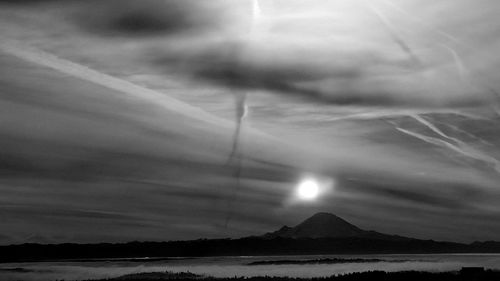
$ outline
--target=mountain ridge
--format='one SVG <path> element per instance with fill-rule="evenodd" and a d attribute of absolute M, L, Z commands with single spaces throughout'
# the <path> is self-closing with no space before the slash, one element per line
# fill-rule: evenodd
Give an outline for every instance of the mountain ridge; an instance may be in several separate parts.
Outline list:
<path fill-rule="evenodd" d="M 117 258 L 143 261 L 145 257 L 153 258 L 217 256 L 246 256 L 291 255 L 322 255 L 345 254 L 403 254 L 464 253 L 500 253 L 500 242 L 490 241 L 481 242 L 477 241 L 469 244 L 419 239 L 381 233 L 374 231 L 363 230 L 332 214 L 324 213 L 318 213 L 293 227 L 283 226 L 279 230 L 259 236 L 253 236 L 234 239 L 202 239 L 181 241 L 110 243 L 81 244 L 71 243 L 42 245 L 42 244 L 27 244 L 0 246 L 0 263 L 11 262 L 74 260 L 88 260 Z"/>
<path fill-rule="evenodd" d="M 363 238 L 370 239 L 393 240 L 408 240 L 415 239 L 396 235 L 386 234 L 371 230 L 364 230 L 350 223 L 337 215 L 325 212 L 319 212 L 306 219 L 294 227 L 284 226 L 277 231 L 265 233 L 262 237 L 268 239 L 279 238 L 277 237 L 297 239 L 308 238 L 317 239 L 320 238 Z"/>

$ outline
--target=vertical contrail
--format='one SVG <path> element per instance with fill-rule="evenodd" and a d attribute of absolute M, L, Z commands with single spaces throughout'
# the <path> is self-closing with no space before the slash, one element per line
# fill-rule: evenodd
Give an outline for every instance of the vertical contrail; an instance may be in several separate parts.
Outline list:
<path fill-rule="evenodd" d="M 233 136 L 232 147 L 227 163 L 229 165 L 234 164 L 235 168 L 233 175 L 236 180 L 236 185 L 231 196 L 230 200 L 228 200 L 228 213 L 225 222 L 226 229 L 232 217 L 231 206 L 232 201 L 236 199 L 237 193 L 240 183 L 240 179 L 242 168 L 243 153 L 241 151 L 241 141 L 242 129 L 247 112 L 248 111 L 246 102 L 247 98 L 247 92 L 238 92 L 235 96 L 236 108 L 235 112 L 236 122 L 235 132 Z M 252 39 L 256 32 L 258 22 L 261 15 L 261 10 L 259 0 L 252 0 L 252 15 L 248 38 Z M 249 77 L 245 77 L 245 79 L 250 79 Z"/>
<path fill-rule="evenodd" d="M 247 97 L 246 92 L 240 92 L 236 94 L 235 100 L 236 112 L 235 111 L 236 121 L 235 119 L 236 124 L 235 131 L 233 136 L 232 147 L 230 154 L 228 158 L 227 163 L 229 166 L 236 158 L 240 160 L 237 162 L 241 162 L 240 142 L 242 127 L 245 118 L 247 114 L 246 97 Z"/>
<path fill-rule="evenodd" d="M 228 162 L 231 162 L 234 157 L 237 153 L 239 147 L 240 137 L 244 120 L 247 114 L 247 106 L 246 102 L 247 98 L 247 93 L 243 91 L 244 92 L 238 92 L 235 96 L 236 108 L 235 112 L 236 118 L 236 124 L 235 133 L 233 137 L 233 144 L 231 152 L 229 158 Z M 252 39 L 255 34 L 257 27 L 258 22 L 261 15 L 261 10 L 259 0 L 252 0 L 252 15 L 251 24 L 249 30 L 249 38 Z M 244 55 L 243 49 L 244 47 L 240 51 L 240 56 Z M 244 79 L 252 79 L 248 77 L 244 77 Z M 236 58 L 237 60 L 242 58 Z"/>
<path fill-rule="evenodd" d="M 261 10 L 259 0 L 253 0 L 252 11 L 252 23 L 253 27 L 255 25 L 258 18 L 261 14 Z"/>
<path fill-rule="evenodd" d="M 232 149 L 229 156 L 228 163 L 232 162 L 232 161 L 237 154 L 240 144 L 241 133 L 245 118 L 247 114 L 247 106 L 246 102 L 247 98 L 247 93 L 244 91 L 238 91 L 235 95 L 235 101 L 236 109 L 235 107 L 236 125 L 235 132 L 233 136 L 233 142 Z M 261 10 L 259 0 L 252 0 L 252 9 L 251 14 L 252 14 L 250 27 L 248 32 L 249 34 L 248 38 L 252 39 L 255 34 L 257 27 L 258 22 L 261 15 Z M 243 46 L 239 52 L 239 56 L 244 55 Z M 244 79 L 251 79 L 248 77 L 244 77 Z M 242 58 L 236 58 L 237 60 Z"/>

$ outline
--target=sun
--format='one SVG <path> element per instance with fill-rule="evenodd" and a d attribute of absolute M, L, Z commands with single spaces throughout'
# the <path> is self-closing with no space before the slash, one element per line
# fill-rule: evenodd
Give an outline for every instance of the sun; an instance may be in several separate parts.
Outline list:
<path fill-rule="evenodd" d="M 297 204 L 315 204 L 319 201 L 324 200 L 329 197 L 333 195 L 335 183 L 335 179 L 328 176 L 320 175 L 312 175 L 308 174 L 310 175 L 303 176 L 297 184 L 288 198 L 286 202 L 292 205 Z"/>
<path fill-rule="evenodd" d="M 297 187 L 297 197 L 302 200 L 313 200 L 317 198 L 319 194 L 320 190 L 320 187 L 318 182 L 313 179 L 303 179 L 305 180 L 301 181 Z"/>

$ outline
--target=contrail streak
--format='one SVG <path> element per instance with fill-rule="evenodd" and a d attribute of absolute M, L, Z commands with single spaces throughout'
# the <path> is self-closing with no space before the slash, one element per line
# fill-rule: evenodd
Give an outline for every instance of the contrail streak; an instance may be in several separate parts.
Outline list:
<path fill-rule="evenodd" d="M 452 48 L 447 45 L 443 44 L 441 45 L 450 52 L 452 56 L 456 67 L 460 77 L 463 81 L 469 80 L 467 79 L 468 73 L 467 69 L 465 66 L 463 62 L 457 52 Z"/>
<path fill-rule="evenodd" d="M 235 132 L 233 136 L 233 143 L 231 152 L 228 159 L 227 164 L 230 165 L 234 164 L 235 168 L 233 172 L 233 176 L 236 180 L 236 185 L 232 192 L 231 197 L 227 204 L 228 214 L 227 214 L 224 226 L 227 227 L 232 217 L 233 213 L 231 212 L 232 206 L 232 202 L 237 199 L 237 190 L 239 189 L 241 177 L 243 156 L 242 150 L 241 139 L 242 132 L 241 131 L 244 120 L 247 114 L 246 99 L 246 93 L 242 93 L 236 96 L 236 125 Z"/>
<path fill-rule="evenodd" d="M 235 168 L 233 175 L 236 180 L 236 185 L 231 196 L 230 200 L 228 200 L 228 213 L 225 222 L 226 229 L 233 215 L 232 211 L 231 204 L 237 197 L 237 191 L 240 185 L 242 168 L 243 155 L 241 145 L 241 139 L 242 131 L 246 115 L 248 110 L 246 102 L 247 98 L 247 92 L 238 92 L 236 95 L 236 125 L 235 132 L 233 136 L 233 145 L 227 162 L 230 166 L 233 162 L 235 164 Z M 261 9 L 259 0 L 252 0 L 252 20 L 249 32 L 249 38 L 252 39 L 256 32 L 258 22 L 261 16 Z M 240 50 L 242 54 L 244 50 Z"/>
<path fill-rule="evenodd" d="M 500 161 L 493 157 L 487 154 L 456 138 L 449 136 L 443 132 L 433 124 L 422 117 L 418 115 L 409 115 L 414 119 L 425 126 L 438 135 L 452 142 L 450 142 L 434 137 L 428 136 L 414 132 L 398 127 L 396 127 L 397 130 L 406 134 L 414 137 L 426 142 L 439 146 L 447 148 L 460 154 L 468 158 L 488 163 L 491 166 L 500 174 Z"/>
<path fill-rule="evenodd" d="M 236 96 L 236 125 L 235 132 L 233 136 L 233 144 L 231 152 L 229 157 L 228 162 L 231 161 L 238 151 L 238 147 L 240 142 L 242 126 L 245 118 L 247 114 L 246 97 L 246 93 L 241 93 L 237 95 Z"/>
<path fill-rule="evenodd" d="M 481 138 L 462 129 L 457 126 L 449 124 L 443 124 L 451 128 L 456 131 L 461 133 L 471 138 L 480 142 L 484 145 L 489 146 L 494 146 L 493 144 Z"/>
<path fill-rule="evenodd" d="M 401 13 L 417 22 L 422 25 L 426 27 L 427 29 L 448 39 L 455 42 L 455 43 L 459 43 L 459 40 L 447 32 L 440 29 L 434 27 L 426 23 L 425 21 L 409 12 L 397 5 L 393 2 L 389 0 L 385 0 L 384 2 Z"/>
<path fill-rule="evenodd" d="M 448 136 L 431 123 L 426 120 L 420 116 L 418 115 L 409 115 L 413 118 L 420 123 L 424 125 L 430 129 L 435 133 L 439 135 L 444 138 L 455 141 L 455 142 L 459 142 L 459 140 L 452 138 Z"/>
<path fill-rule="evenodd" d="M 100 72 L 95 70 L 37 49 L 29 48 L 16 41 L 11 40 L 7 40 L 3 38 L 0 44 L 0 50 L 14 56 L 33 63 L 54 69 L 62 73 L 88 81 L 124 93 L 130 97 L 148 101 L 162 107 L 167 110 L 189 117 L 193 119 L 221 127 L 228 128 L 232 128 L 233 124 L 227 120 L 218 117 L 198 108 L 153 90 L 145 88 L 122 79 L 117 78 Z"/>
<path fill-rule="evenodd" d="M 206 123 L 225 130 L 234 129 L 234 122 L 218 117 L 198 108 L 173 98 L 167 95 L 132 83 L 123 79 L 117 78 L 90 68 L 56 56 L 52 54 L 36 49 L 30 47 L 26 47 L 21 43 L 15 40 L 10 40 L 3 38 L 0 44 L 0 51 L 26 61 L 30 62 L 50 68 L 70 76 L 97 84 L 117 91 L 126 98 L 132 98 L 149 102 L 155 105 L 160 106 L 164 109 L 195 120 Z M 246 115 L 246 94 L 241 94 L 237 96 L 236 105 L 237 124 L 233 144 L 234 153 L 230 156 L 232 160 L 236 160 L 236 168 L 233 174 L 237 180 L 237 186 L 240 186 L 240 177 L 242 168 L 242 158 L 239 154 L 240 147 L 238 145 L 241 134 L 241 126 Z M 252 136 L 284 145 L 282 141 L 272 136 L 251 128 L 247 133 Z M 229 214 L 228 221 L 232 215 Z"/>
<path fill-rule="evenodd" d="M 202 109 L 183 102 L 167 95 L 135 84 L 125 80 L 115 77 L 109 75 L 65 59 L 60 58 L 52 54 L 36 49 L 30 47 L 26 47 L 18 41 L 2 38 L 3 42 L 0 42 L 0 51 L 27 61 L 50 68 L 65 74 L 71 76 L 84 80 L 118 91 L 126 97 L 138 99 L 142 101 L 148 101 L 169 111 L 227 130 L 235 127 L 233 122 L 210 113 Z M 272 141 L 278 141 L 281 143 L 277 138 L 255 129 L 251 129 L 250 133 L 254 136 Z M 240 96 L 236 104 L 240 104 L 238 111 L 238 119 L 243 120 L 246 113 L 246 109 L 245 99 Z M 241 129 L 237 129 L 238 133 Z"/>
<path fill-rule="evenodd" d="M 413 62 L 417 64 L 417 65 L 421 65 L 421 62 L 419 58 L 415 55 L 413 51 L 409 46 L 399 35 L 394 26 L 386 16 L 380 11 L 372 5 L 368 3 L 365 2 L 365 5 L 369 8 L 372 13 L 376 15 L 386 28 L 393 41 L 406 53 L 409 55 Z"/>

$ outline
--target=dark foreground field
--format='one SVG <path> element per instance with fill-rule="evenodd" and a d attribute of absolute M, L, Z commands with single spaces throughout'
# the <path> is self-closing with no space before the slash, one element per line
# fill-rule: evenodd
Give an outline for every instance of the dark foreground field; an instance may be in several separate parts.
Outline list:
<path fill-rule="evenodd" d="M 109 279 L 95 280 L 93 281 L 119 281 L 123 280 L 130 281 L 160 281 L 164 280 L 175 281 L 264 281 L 380 281 L 470 281 L 496 281 L 500 280 L 500 271 L 485 270 L 468 272 L 467 271 L 455 272 L 446 272 L 438 273 L 411 271 L 395 272 L 372 271 L 370 272 L 355 273 L 319 278 L 301 278 L 279 277 L 246 277 L 218 278 L 203 276 L 190 273 L 173 273 L 169 272 L 159 273 L 143 273 L 127 275 L 121 277 Z"/>

